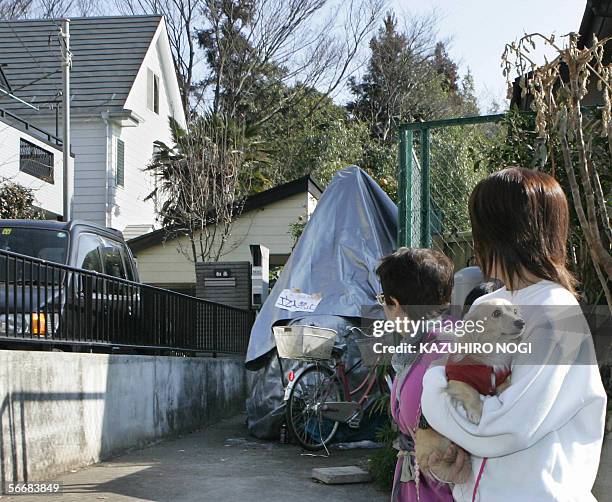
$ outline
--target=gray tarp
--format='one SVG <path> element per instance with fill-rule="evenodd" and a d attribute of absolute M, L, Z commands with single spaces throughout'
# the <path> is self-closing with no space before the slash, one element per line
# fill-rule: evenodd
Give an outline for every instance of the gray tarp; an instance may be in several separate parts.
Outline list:
<path fill-rule="evenodd" d="M 380 290 L 380 284 L 374 271 L 381 257 L 393 251 L 396 245 L 397 207 L 370 176 L 356 166 L 351 166 L 337 173 L 325 191 L 271 293 L 264 304 L 253 326 L 246 361 L 248 369 L 258 370 L 251 395 L 247 402 L 248 427 L 252 434 L 261 438 L 278 438 L 278 431 L 284 419 L 283 379 L 276 354 L 272 326 L 279 324 L 307 324 L 335 329 L 339 334 L 337 342 L 345 347 L 343 358 L 349 368 L 359 359 L 359 350 L 352 341 L 352 334 L 345 338 L 351 325 L 359 325 L 363 307 L 369 307 L 370 316 L 381 317 L 383 312 L 377 307 L 375 296 Z M 277 308 L 275 304 L 282 290 L 294 288 L 309 294 L 318 293 L 323 297 L 313 313 L 295 312 Z M 339 431 L 338 439 L 344 440 L 372 438 L 374 425 L 371 420 L 364 420 L 359 434 L 355 435 L 345 427 Z M 367 374 L 367 368 L 360 367 L 350 375 L 351 386 L 356 386 Z M 284 374 L 304 363 L 282 360 Z"/>
<path fill-rule="evenodd" d="M 280 292 L 285 289 L 298 288 L 301 292 L 310 294 L 319 293 L 323 297 L 313 314 L 349 317 L 361 317 L 363 306 L 376 307 L 375 295 L 380 292 L 380 285 L 374 271 L 381 257 L 393 251 L 396 245 L 397 221 L 397 208 L 388 196 L 369 175 L 356 166 L 351 166 L 338 172 L 326 189 L 272 291 L 266 300 L 252 328 L 246 360 L 247 368 L 255 370 L 263 366 L 275 344 L 271 326 L 292 319 L 305 317 L 305 312 L 293 312 L 275 307 Z"/>

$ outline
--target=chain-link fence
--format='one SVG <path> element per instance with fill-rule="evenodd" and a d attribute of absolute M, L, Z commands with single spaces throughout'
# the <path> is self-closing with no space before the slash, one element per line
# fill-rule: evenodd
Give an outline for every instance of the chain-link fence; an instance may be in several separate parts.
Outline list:
<path fill-rule="evenodd" d="M 458 269 L 472 262 L 473 252 L 468 207 L 470 193 L 479 180 L 489 173 L 490 167 L 487 161 L 489 151 L 502 134 L 499 121 L 505 116 L 503 114 L 406 124 L 400 127 L 399 212 L 400 222 L 398 240 L 400 245 L 416 247 L 432 247 L 443 252 L 453 260 Z"/>

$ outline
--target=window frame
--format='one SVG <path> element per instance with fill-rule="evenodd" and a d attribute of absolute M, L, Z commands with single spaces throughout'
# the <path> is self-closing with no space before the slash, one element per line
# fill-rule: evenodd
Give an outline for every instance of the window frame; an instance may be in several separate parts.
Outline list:
<path fill-rule="evenodd" d="M 116 241 L 105 236 L 100 236 L 101 242 L 101 249 L 102 263 L 104 271 L 104 274 L 112 277 L 118 279 L 128 280 L 127 275 L 126 264 L 124 258 L 124 253 L 122 249 L 123 245 L 120 241 Z M 117 247 L 121 258 L 121 262 L 123 270 L 125 276 L 121 277 L 107 272 L 105 261 L 105 248 L 109 247 L 107 243 Z"/>
<path fill-rule="evenodd" d="M 159 75 L 154 71 L 150 68 L 147 68 L 147 92 L 146 101 L 147 109 L 158 115 L 159 115 L 160 99 L 161 81 Z"/>
<path fill-rule="evenodd" d="M 19 171 L 49 184 L 54 184 L 55 164 L 55 158 L 54 153 L 20 136 L 19 164 Z M 24 149 L 30 149 L 30 156 L 24 156 Z M 41 161 L 43 155 L 47 158 L 47 164 Z M 47 169 L 48 173 L 42 173 L 41 169 Z"/>
<path fill-rule="evenodd" d="M 116 147 L 115 170 L 115 186 L 123 188 L 125 187 L 125 141 L 117 136 L 116 141 Z M 120 157 L 121 159 L 121 177 L 120 172 L 119 165 Z M 119 155 L 121 150 L 121 156 Z"/>
<path fill-rule="evenodd" d="M 81 232 L 78 237 L 76 245 L 75 260 L 75 267 L 84 270 L 97 273 L 104 274 L 105 272 L 103 259 L 101 251 L 102 247 L 102 241 L 100 235 L 92 232 Z M 94 237 L 97 242 L 96 248 L 101 270 L 99 271 L 91 269 L 84 269 L 79 262 L 79 256 L 81 240 L 84 237 Z"/>

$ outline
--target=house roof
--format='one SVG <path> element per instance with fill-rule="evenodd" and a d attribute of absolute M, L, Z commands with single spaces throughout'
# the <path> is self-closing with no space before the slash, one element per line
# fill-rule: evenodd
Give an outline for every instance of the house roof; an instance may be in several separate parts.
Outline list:
<path fill-rule="evenodd" d="M 117 111 L 122 109 L 143 60 L 162 19 L 159 15 L 149 16 L 129 16 L 72 18 L 70 24 L 70 46 L 73 57 L 73 64 L 71 72 L 71 113 L 90 112 L 92 108 L 102 111 Z M 0 45 L 3 49 L 0 55 L 0 63 L 15 95 L 28 102 L 39 105 L 44 113 L 46 102 L 57 99 L 62 86 L 60 45 L 58 37 L 60 20 L 20 20 L 0 22 Z M 19 110 L 21 114 L 29 112 L 26 107 L 7 97 L 0 96 L 0 106 Z"/>
<path fill-rule="evenodd" d="M 4 73 L 4 72 L 1 65 L 0 68 L 0 87 L 9 93 L 12 92 L 12 89 L 9 82 Z"/>
<path fill-rule="evenodd" d="M 580 37 L 578 43 L 581 47 L 590 46 L 594 34 L 600 40 L 612 36 L 612 0 L 587 0 L 587 3 L 579 31 Z M 607 50 L 604 55 L 604 62 L 609 63 L 611 58 L 611 52 Z"/>
<path fill-rule="evenodd" d="M 600 40 L 612 36 L 612 0 L 587 0 L 584 14 L 580 24 L 578 44 L 581 48 L 590 46 L 594 35 Z M 521 77 L 517 77 L 514 81 L 510 106 L 516 106 L 521 110 L 531 110 L 532 96 L 528 93 L 524 96 L 519 82 Z M 612 53 L 610 50 L 612 42 L 606 43 L 604 58 L 604 63 L 609 63 L 612 58 Z M 561 77 L 565 82 L 568 77 L 568 70 L 564 63 L 562 63 L 561 70 Z M 524 75 L 528 78 L 532 77 L 533 72 L 529 72 Z"/>
<path fill-rule="evenodd" d="M 317 182 L 309 175 L 305 176 L 262 192 L 257 193 L 252 195 L 247 198 L 243 207 L 241 214 L 257 209 L 297 194 L 307 192 L 311 194 L 317 199 L 322 195 L 323 190 Z M 152 246 L 163 243 L 167 238 L 168 234 L 166 229 L 159 229 L 131 239 L 126 242 L 134 253 Z"/>

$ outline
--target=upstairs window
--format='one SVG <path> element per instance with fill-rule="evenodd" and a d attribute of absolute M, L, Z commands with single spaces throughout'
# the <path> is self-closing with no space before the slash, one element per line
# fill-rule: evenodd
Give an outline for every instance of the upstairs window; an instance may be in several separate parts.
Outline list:
<path fill-rule="evenodd" d="M 53 185 L 54 183 L 54 154 L 22 138 L 20 140 L 20 171 L 35 177 Z"/>
<path fill-rule="evenodd" d="M 115 182 L 117 186 L 124 187 L 124 180 L 125 158 L 125 148 L 124 141 L 117 138 L 116 145 L 116 161 Z"/>
<path fill-rule="evenodd" d="M 160 85 L 159 76 L 152 71 L 153 70 L 147 69 L 147 108 L 157 114 L 159 114 L 159 95 Z"/>

